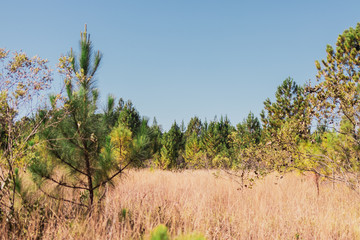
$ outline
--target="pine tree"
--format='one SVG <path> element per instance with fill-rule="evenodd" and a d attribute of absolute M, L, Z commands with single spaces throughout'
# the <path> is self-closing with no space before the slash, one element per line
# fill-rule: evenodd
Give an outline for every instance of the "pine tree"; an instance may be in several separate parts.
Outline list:
<path fill-rule="evenodd" d="M 265 108 L 261 113 L 261 120 L 263 123 L 264 130 L 270 135 L 274 135 L 282 126 L 286 122 L 290 120 L 298 122 L 298 134 L 302 135 L 305 139 L 309 132 L 309 126 L 310 122 L 308 113 L 307 112 L 309 105 L 308 99 L 305 94 L 304 88 L 298 85 L 291 77 L 285 79 L 282 84 L 278 87 L 275 95 L 276 97 L 276 102 L 271 102 L 269 98 L 264 102 Z"/>
<path fill-rule="evenodd" d="M 239 148 L 246 148 L 252 144 L 257 144 L 260 142 L 261 136 L 261 126 L 259 121 L 257 117 L 255 117 L 253 113 L 250 112 L 247 118 L 243 120 L 243 122 L 238 124 L 236 134 L 240 144 Z"/>
<path fill-rule="evenodd" d="M 204 150 L 207 155 L 208 167 L 217 167 L 214 165 L 219 165 L 218 163 L 214 163 L 214 159 L 216 159 L 215 162 L 222 162 L 221 158 L 226 158 L 227 164 L 220 164 L 229 166 L 230 164 L 228 161 L 231 154 L 231 134 L 234 130 L 234 128 L 227 117 L 221 117 L 219 122 L 216 118 L 208 124 L 206 122 L 204 125 L 204 130 L 201 138 Z"/>
<path fill-rule="evenodd" d="M 347 119 L 352 126 L 352 136 L 357 143 L 360 138 L 359 130 L 360 122 L 360 106 L 359 102 L 360 98 L 360 70 L 360 22 L 355 28 L 350 28 L 346 30 L 338 37 L 335 50 L 331 45 L 328 45 L 326 51 L 328 57 L 320 62 L 316 60 L 316 66 L 318 71 L 317 78 L 318 84 L 314 87 L 309 87 L 308 89 L 311 95 L 311 103 L 315 110 L 315 115 L 321 123 L 331 128 L 339 130 L 340 122 Z M 326 118 L 326 122 L 321 120 Z"/>
<path fill-rule="evenodd" d="M 151 127 L 151 147 L 153 156 L 156 160 L 160 155 L 160 151 L 162 146 L 161 142 L 162 136 L 161 126 L 159 126 L 155 117 L 154 117 L 152 126 Z"/>
<path fill-rule="evenodd" d="M 122 98 L 119 101 L 119 102 L 118 106 L 116 110 L 118 113 L 118 122 L 123 125 L 129 128 L 131 132 L 135 135 L 139 129 L 141 125 L 141 118 L 139 113 L 135 108 L 132 102 L 129 99 L 126 103 Z"/>
<path fill-rule="evenodd" d="M 201 136 L 202 126 L 203 128 L 201 120 L 197 117 L 196 116 L 191 118 L 184 134 L 186 139 L 189 138 L 194 132 L 197 136 Z"/>
<path fill-rule="evenodd" d="M 169 131 L 163 134 L 162 143 L 162 147 L 160 152 L 161 154 L 159 165 L 163 168 L 172 168 L 179 167 L 178 157 L 181 156 L 180 153 L 183 149 L 183 135 L 179 127 L 175 121 L 174 123 Z"/>
<path fill-rule="evenodd" d="M 317 84 L 314 86 L 308 86 L 309 97 L 313 112 L 321 127 L 318 132 L 317 140 L 307 149 L 307 158 L 311 165 L 311 170 L 318 174 L 329 177 L 331 179 L 346 182 L 348 186 L 357 191 L 359 187 L 360 151 L 360 90 L 360 22 L 356 27 L 345 30 L 342 34 L 338 36 L 335 48 L 327 44 L 326 51 L 327 55 L 324 60 L 314 62 L 318 71 L 317 77 Z M 313 151 L 309 154 L 309 149 Z"/>
<path fill-rule="evenodd" d="M 100 115 L 96 113 L 97 109 L 97 102 L 99 93 L 95 87 L 95 75 L 99 67 L 102 57 L 99 51 L 93 52 L 89 34 L 87 33 L 85 24 L 85 30 L 81 35 L 80 47 L 81 51 L 78 59 L 74 54 L 72 50 L 69 57 L 62 57 L 60 60 L 60 72 L 64 74 L 67 94 L 64 98 L 64 104 L 58 114 L 53 117 L 49 121 L 59 122 L 56 128 L 46 129 L 42 132 L 42 138 L 47 139 L 47 157 L 39 156 L 35 159 L 31 169 L 40 188 L 44 192 L 50 197 L 85 206 L 87 206 L 90 210 L 94 203 L 96 191 L 100 189 L 108 182 L 121 173 L 126 166 L 120 166 L 109 150 L 111 150 L 111 143 L 110 139 L 107 135 L 109 126 L 105 116 L 107 114 Z M 79 199 L 65 199 L 59 194 L 65 189 L 78 191 L 79 195 Z M 41 185 L 45 183 L 53 184 L 56 187 L 54 192 L 45 192 Z M 87 203 L 83 201 L 87 199 Z"/>
<path fill-rule="evenodd" d="M 205 168 L 209 167 L 208 164 L 206 156 L 202 149 L 202 145 L 200 136 L 197 135 L 194 131 L 186 140 L 185 146 L 185 150 L 183 155 L 186 166 L 186 167 L 191 168 Z"/>

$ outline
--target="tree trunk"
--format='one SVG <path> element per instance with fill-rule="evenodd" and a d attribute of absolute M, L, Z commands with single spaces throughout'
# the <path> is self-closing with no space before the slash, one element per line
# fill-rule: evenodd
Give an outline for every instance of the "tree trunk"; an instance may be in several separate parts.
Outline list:
<path fill-rule="evenodd" d="M 91 209 L 93 204 L 94 194 L 93 184 L 92 180 L 92 176 L 90 162 L 90 158 L 88 152 L 85 152 L 85 154 L 86 169 L 88 184 L 89 198 L 89 202 L 88 207 L 90 211 Z"/>

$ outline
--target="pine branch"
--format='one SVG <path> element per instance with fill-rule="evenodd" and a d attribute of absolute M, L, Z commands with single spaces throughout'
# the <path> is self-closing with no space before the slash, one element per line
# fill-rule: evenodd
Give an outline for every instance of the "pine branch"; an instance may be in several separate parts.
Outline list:
<path fill-rule="evenodd" d="M 58 201 L 62 201 L 71 203 L 79 206 L 88 208 L 88 206 L 84 204 L 72 201 L 64 198 L 58 197 L 56 197 L 50 194 L 45 191 L 40 187 L 39 186 L 39 190 L 48 197 L 54 199 Z"/>
<path fill-rule="evenodd" d="M 78 172 L 86 176 L 89 176 L 86 173 L 73 166 L 73 165 L 64 160 L 57 151 L 54 151 L 53 154 L 63 163 L 67 165 L 71 168 L 77 172 Z"/>
<path fill-rule="evenodd" d="M 66 187 L 68 188 L 75 189 L 90 190 L 87 188 L 73 185 L 70 185 L 64 182 L 58 181 L 54 179 L 49 176 L 45 176 L 43 177 L 59 185 L 60 186 Z"/>
<path fill-rule="evenodd" d="M 106 184 L 113 179 L 118 175 L 124 171 L 131 163 L 131 161 L 129 161 L 124 167 L 119 170 L 109 178 L 100 183 L 94 187 L 93 186 L 93 190 L 94 190 Z"/>

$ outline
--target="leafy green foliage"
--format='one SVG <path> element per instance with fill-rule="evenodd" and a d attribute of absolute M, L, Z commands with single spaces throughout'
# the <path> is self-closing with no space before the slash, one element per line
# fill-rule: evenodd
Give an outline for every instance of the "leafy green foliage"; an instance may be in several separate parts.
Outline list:
<path fill-rule="evenodd" d="M 14 220 L 17 213 L 15 207 L 17 197 L 21 190 L 20 171 L 27 166 L 29 157 L 34 149 L 33 145 L 29 144 L 38 132 L 40 124 L 45 119 L 41 118 L 34 119 L 34 112 L 42 103 L 44 91 L 48 89 L 52 80 L 50 69 L 47 66 L 47 61 L 36 56 L 31 58 L 22 52 L 16 52 L 11 54 L 4 49 L 0 49 L 0 61 L 1 65 L 0 76 L 0 190 L 0 217 L 7 216 L 10 228 L 14 227 Z"/>
<path fill-rule="evenodd" d="M 351 185 L 357 181 L 354 177 L 358 171 L 359 167 L 359 136 L 360 116 L 359 91 L 360 87 L 359 83 L 360 71 L 359 73 L 360 61 L 360 24 L 358 23 L 355 29 L 353 27 L 346 30 L 338 37 L 335 50 L 332 46 L 328 45 L 326 49 L 327 57 L 320 62 L 316 60 L 316 66 L 318 70 L 317 79 L 317 85 L 308 87 L 310 103 L 313 108 L 313 115 L 317 118 L 319 125 L 331 130 L 322 134 L 317 136 L 315 143 L 317 151 L 309 153 L 307 158 L 321 167 L 314 168 L 314 171 L 321 172 L 325 176 L 329 177 L 329 168 L 339 176 L 342 176 L 338 180 L 344 181 Z"/>
<path fill-rule="evenodd" d="M 154 240 L 168 240 L 170 239 L 167 232 L 167 227 L 164 225 L 161 224 L 154 228 L 154 229 L 151 234 L 151 238 L 149 239 Z"/>
<path fill-rule="evenodd" d="M 353 127 L 353 135 L 356 140 L 358 133 L 357 126 L 359 122 L 359 114 L 360 110 L 359 99 L 359 81 L 360 51 L 359 47 L 360 39 L 360 24 L 358 24 L 355 29 L 351 28 L 345 31 L 338 37 L 335 51 L 332 46 L 328 45 L 326 50 L 327 54 L 327 58 L 321 61 L 322 65 L 316 60 L 316 64 L 318 71 L 317 77 L 318 85 L 308 88 L 311 93 L 311 103 L 315 110 L 316 117 L 327 120 L 326 124 L 332 127 L 339 127 L 340 122 L 344 117 L 350 122 Z"/>
<path fill-rule="evenodd" d="M 153 240 L 169 240 L 170 238 L 168 235 L 168 229 L 165 225 L 161 224 L 157 225 L 152 231 L 150 235 L 150 239 Z M 191 234 L 177 236 L 175 239 L 176 240 L 204 240 L 207 239 L 200 234 L 194 233 L 189 233 Z"/>

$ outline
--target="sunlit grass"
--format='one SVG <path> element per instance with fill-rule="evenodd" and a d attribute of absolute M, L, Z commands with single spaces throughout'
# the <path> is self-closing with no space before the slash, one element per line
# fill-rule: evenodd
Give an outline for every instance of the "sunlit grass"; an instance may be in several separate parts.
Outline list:
<path fill-rule="evenodd" d="M 257 182 L 251 190 L 247 188 L 240 190 L 238 183 L 229 179 L 225 173 L 220 174 L 225 178 L 214 176 L 213 172 L 203 170 L 178 172 L 141 170 L 129 172 L 116 182 L 116 187 L 110 190 L 103 202 L 103 207 L 96 210 L 89 219 L 79 216 L 69 219 L 62 211 L 67 212 L 72 211 L 61 204 L 55 209 L 56 204 L 51 205 L 57 217 L 52 216 L 44 226 L 43 239 L 139 239 L 148 236 L 152 229 L 161 224 L 167 225 L 170 236 L 177 236 L 182 234 L 195 232 L 201 233 L 209 239 L 354 239 L 360 238 L 360 198 L 356 193 L 341 185 L 333 185 L 325 182 L 321 183 L 319 197 L 317 193 L 316 186 L 311 177 L 288 174 L 282 179 L 272 174 Z M 33 228 L 29 229 L 29 238 L 32 232 L 37 228 L 34 220 Z"/>

